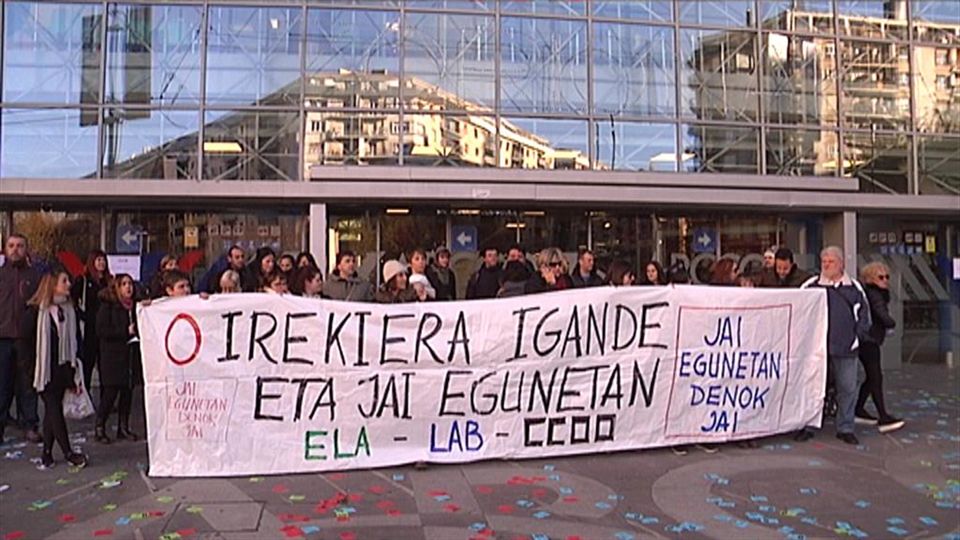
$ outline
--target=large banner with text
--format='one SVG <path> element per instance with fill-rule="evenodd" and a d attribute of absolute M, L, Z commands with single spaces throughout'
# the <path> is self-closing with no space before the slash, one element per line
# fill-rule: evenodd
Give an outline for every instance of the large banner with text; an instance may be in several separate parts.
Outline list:
<path fill-rule="evenodd" d="M 219 476 L 319 471 L 387 466 L 415 462 L 465 462 L 484 459 L 538 457 L 755 438 L 820 424 L 826 374 L 826 299 L 822 290 L 767 290 L 686 286 L 583 289 L 500 300 L 388 305 L 363 304 L 261 294 L 220 295 L 161 300 L 138 311 L 144 369 L 151 476 Z"/>

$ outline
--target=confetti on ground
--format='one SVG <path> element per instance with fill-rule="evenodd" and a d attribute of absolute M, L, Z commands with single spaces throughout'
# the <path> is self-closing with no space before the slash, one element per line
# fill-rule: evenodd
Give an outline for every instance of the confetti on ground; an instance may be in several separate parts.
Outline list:
<path fill-rule="evenodd" d="M 7 491 L 10 489 L 10 485 L 6 484 L 2 484 L 4 485 L 0 485 L 0 493 L 2 493 Z"/>
<path fill-rule="evenodd" d="M 903 536 L 907 535 L 909 531 L 906 530 L 902 528 L 894 526 L 892 526 L 887 528 L 887 531 L 895 535 L 899 536 Z"/>
<path fill-rule="evenodd" d="M 935 519 L 931 517 L 925 516 L 919 518 L 919 521 L 923 523 L 924 525 L 929 526 L 937 526 L 939 522 Z"/>
<path fill-rule="evenodd" d="M 864 500 L 858 500 L 853 504 L 857 507 L 861 509 L 865 509 L 870 507 L 871 505 L 872 504 L 868 501 Z"/>
<path fill-rule="evenodd" d="M 303 495 L 290 495 L 288 499 L 293 502 L 300 502 L 305 500 L 305 496 Z"/>
<path fill-rule="evenodd" d="M 13 531 L 4 535 L 4 540 L 18 540 L 24 537 L 26 532 L 17 530 L 19 531 Z"/>
<path fill-rule="evenodd" d="M 161 496 L 156 498 L 156 501 L 161 503 L 166 504 L 170 503 L 174 501 L 174 498 L 171 496 Z"/>
<path fill-rule="evenodd" d="M 549 518 L 551 514 L 549 512 L 541 510 L 542 511 L 535 512 L 533 515 L 534 518 L 539 519 L 544 519 Z"/>
<path fill-rule="evenodd" d="M 108 504 L 101 507 L 101 510 L 108 512 L 116 510 L 119 507 L 115 504 Z"/>
<path fill-rule="evenodd" d="M 112 529 L 101 529 L 93 532 L 93 536 L 96 537 L 110 536 L 114 533 Z"/>
<path fill-rule="evenodd" d="M 42 500 L 37 500 L 39 501 L 34 501 L 28 509 L 30 511 L 35 511 L 42 510 L 52 505 L 52 501 Z"/>
<path fill-rule="evenodd" d="M 193 505 L 192 505 L 187 508 L 186 507 L 186 512 L 192 514 L 199 514 L 203 512 L 203 508 L 201 506 Z"/>

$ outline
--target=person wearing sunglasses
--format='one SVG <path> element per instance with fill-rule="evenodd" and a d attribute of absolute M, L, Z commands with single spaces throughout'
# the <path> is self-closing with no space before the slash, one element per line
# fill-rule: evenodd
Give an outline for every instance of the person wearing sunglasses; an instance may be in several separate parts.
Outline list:
<path fill-rule="evenodd" d="M 538 273 L 530 277 L 525 286 L 525 294 L 532 294 L 572 288 L 572 283 L 569 276 L 569 266 L 561 251 L 555 247 L 541 250 L 536 256 L 536 264 Z"/>
<path fill-rule="evenodd" d="M 864 340 L 859 350 L 859 359 L 864 368 L 866 377 L 860 389 L 855 411 L 856 422 L 865 425 L 877 425 L 880 433 L 887 433 L 898 430 L 905 425 L 904 421 L 889 414 L 885 405 L 882 383 L 881 348 L 888 331 L 896 327 L 896 323 L 889 313 L 888 306 L 890 299 L 890 269 L 880 261 L 865 265 L 861 272 L 861 278 L 870 308 L 872 323 L 868 333 L 868 339 Z M 875 417 L 866 411 L 865 406 L 868 397 L 872 397 L 878 416 Z"/>

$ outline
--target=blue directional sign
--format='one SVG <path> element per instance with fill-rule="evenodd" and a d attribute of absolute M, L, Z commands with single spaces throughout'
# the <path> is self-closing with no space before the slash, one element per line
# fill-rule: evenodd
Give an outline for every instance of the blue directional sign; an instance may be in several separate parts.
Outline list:
<path fill-rule="evenodd" d="M 127 225 L 118 225 L 116 229 L 115 240 L 115 244 L 116 252 L 120 254 L 125 254 L 140 253 L 141 249 L 142 229 L 139 225 L 125 224 Z"/>
<path fill-rule="evenodd" d="M 469 225 L 452 225 L 451 230 L 452 241 L 451 252 L 476 252 L 478 249 L 478 242 L 477 227 Z"/>
<path fill-rule="evenodd" d="M 693 251 L 696 253 L 712 253 L 716 251 L 717 239 L 715 230 L 707 228 L 695 228 L 693 235 Z"/>

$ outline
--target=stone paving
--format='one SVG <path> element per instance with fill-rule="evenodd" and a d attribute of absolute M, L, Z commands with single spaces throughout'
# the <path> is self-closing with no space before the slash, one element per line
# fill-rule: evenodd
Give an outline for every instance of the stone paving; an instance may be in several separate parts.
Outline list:
<path fill-rule="evenodd" d="M 0 449 L 0 539 L 233 539 L 296 538 L 341 540 L 368 539 L 601 539 L 624 540 L 647 538 L 786 539 L 819 538 L 929 538 L 960 540 L 960 390 L 955 371 L 933 366 L 912 366 L 886 375 L 892 409 L 908 420 L 905 429 L 883 436 L 873 428 L 858 427 L 862 445 L 853 448 L 835 439 L 830 421 L 812 442 L 796 443 L 788 435 L 764 439 L 756 450 L 726 444 L 714 455 L 694 449 L 684 457 L 665 449 L 522 461 L 489 461 L 463 465 L 432 466 L 423 472 L 406 467 L 332 473 L 220 479 L 165 479 L 146 476 L 146 443 L 120 443 L 104 446 L 93 443 L 90 421 L 73 426 L 75 443 L 90 456 L 90 466 L 78 472 L 62 464 L 48 471 L 36 470 L 39 448 L 10 437 Z"/>

